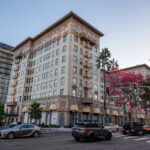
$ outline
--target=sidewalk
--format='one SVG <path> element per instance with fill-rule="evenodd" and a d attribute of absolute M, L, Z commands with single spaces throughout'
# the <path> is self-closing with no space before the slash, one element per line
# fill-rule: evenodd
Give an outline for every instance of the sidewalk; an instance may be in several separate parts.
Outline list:
<path fill-rule="evenodd" d="M 47 134 L 56 133 L 71 133 L 72 129 L 73 128 L 41 128 L 42 132 L 43 133 Z"/>

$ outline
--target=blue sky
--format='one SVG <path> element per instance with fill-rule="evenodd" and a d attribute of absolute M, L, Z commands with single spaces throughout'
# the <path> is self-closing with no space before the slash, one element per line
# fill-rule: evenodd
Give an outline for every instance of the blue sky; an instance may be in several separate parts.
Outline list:
<path fill-rule="evenodd" d="M 0 0 L 0 41 L 14 46 L 16 45 L 29 36 L 33 37 L 50 25 L 59 19 L 67 13 L 73 11 L 105 34 L 104 37 L 100 40 L 101 48 L 108 47 L 112 54 L 112 57 L 119 61 L 120 68 L 129 67 L 134 65 L 146 63 L 146 64 L 150 65 L 150 61 L 148 61 L 150 58 L 150 0 Z"/>

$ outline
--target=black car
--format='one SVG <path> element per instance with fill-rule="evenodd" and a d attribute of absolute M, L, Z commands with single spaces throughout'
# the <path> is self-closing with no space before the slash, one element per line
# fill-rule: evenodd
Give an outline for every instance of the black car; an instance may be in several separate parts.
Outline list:
<path fill-rule="evenodd" d="M 122 132 L 125 136 L 126 134 L 131 135 L 141 135 L 145 134 L 145 131 L 143 127 L 143 124 L 138 122 L 125 122 L 123 125 Z"/>
<path fill-rule="evenodd" d="M 103 137 L 107 139 L 107 140 L 111 140 L 112 136 L 112 132 L 110 130 L 106 129 L 104 129 L 104 128 L 101 124 L 97 123 L 87 122 L 79 122 L 81 123 L 77 123 L 72 129 L 72 135 L 76 141 L 79 141 L 81 139 L 86 139 L 90 141 L 94 141 L 95 139 L 99 137 Z"/>

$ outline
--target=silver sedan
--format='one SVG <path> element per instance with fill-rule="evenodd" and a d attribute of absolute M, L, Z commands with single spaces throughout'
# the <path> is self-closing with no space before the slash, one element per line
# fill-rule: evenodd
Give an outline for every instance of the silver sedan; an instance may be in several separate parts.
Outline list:
<path fill-rule="evenodd" d="M 16 137 L 25 137 L 32 136 L 37 137 L 41 134 L 41 130 L 40 127 L 36 126 L 37 125 L 27 124 L 22 124 L 17 126 L 16 126 L 12 128 L 4 129 L 0 131 L 0 137 L 3 138 L 7 138 L 12 139 Z"/>

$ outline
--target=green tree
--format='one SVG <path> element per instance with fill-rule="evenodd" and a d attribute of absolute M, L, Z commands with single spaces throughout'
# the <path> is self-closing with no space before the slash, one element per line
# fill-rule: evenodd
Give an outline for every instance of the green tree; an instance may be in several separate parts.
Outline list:
<path fill-rule="evenodd" d="M 41 113 L 40 104 L 36 102 L 33 102 L 31 105 L 30 109 L 29 107 L 30 114 L 30 118 L 35 120 L 35 124 L 37 124 L 37 119 L 38 121 L 41 117 Z"/>
<path fill-rule="evenodd" d="M 140 103 L 143 108 L 145 112 L 145 123 L 148 124 L 148 118 L 147 109 L 149 109 L 150 107 L 150 89 L 148 88 L 143 88 L 143 92 L 144 91 L 142 95 L 141 96 L 140 95 L 141 99 Z M 145 86 L 150 86 L 150 79 L 149 79 L 142 85 Z"/>
<path fill-rule="evenodd" d="M 4 117 L 4 105 L 2 104 L 0 104 L 0 125 L 2 121 L 2 120 Z"/>
<path fill-rule="evenodd" d="M 108 48 L 103 48 L 102 51 L 101 50 L 99 57 L 98 55 L 97 64 L 97 68 L 105 69 L 105 70 L 109 71 L 110 67 L 110 60 L 111 54 Z"/>
<path fill-rule="evenodd" d="M 118 61 L 117 61 L 113 58 L 114 59 L 110 60 L 110 64 L 109 69 L 114 68 L 118 68 L 119 66 Z"/>

